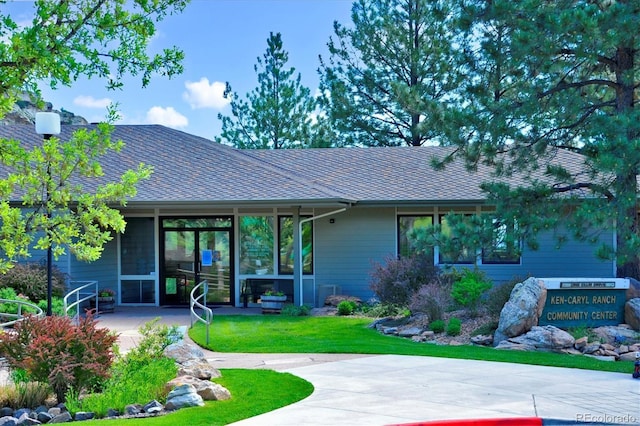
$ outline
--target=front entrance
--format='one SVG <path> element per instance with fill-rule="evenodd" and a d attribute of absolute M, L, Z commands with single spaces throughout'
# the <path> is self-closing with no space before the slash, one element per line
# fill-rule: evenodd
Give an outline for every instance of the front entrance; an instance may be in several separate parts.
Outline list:
<path fill-rule="evenodd" d="M 160 290 L 160 305 L 188 305 L 190 294 L 194 287 L 203 280 L 207 280 L 209 284 L 209 292 L 207 298 L 207 304 L 232 304 L 234 292 L 234 280 L 232 274 L 233 269 L 232 222 L 231 218 L 206 218 L 162 219 L 162 226 L 162 272 Z"/>

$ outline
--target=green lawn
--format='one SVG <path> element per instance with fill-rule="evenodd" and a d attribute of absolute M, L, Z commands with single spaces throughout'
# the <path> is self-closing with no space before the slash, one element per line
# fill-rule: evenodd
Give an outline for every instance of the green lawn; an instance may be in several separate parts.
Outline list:
<path fill-rule="evenodd" d="M 472 345 L 456 346 L 416 343 L 410 340 L 393 336 L 387 336 L 367 327 L 372 322 L 371 318 L 343 317 L 295 317 L 271 315 L 241 316 L 216 316 L 210 329 L 210 345 L 206 345 L 205 325 L 198 324 L 189 331 L 189 335 L 196 343 L 211 350 L 220 352 L 275 353 L 351 353 L 374 354 L 394 354 L 459 358 L 563 367 L 627 373 L 632 369 L 632 362 L 607 362 L 584 356 L 537 352 L 527 352 L 500 350 Z"/>
<path fill-rule="evenodd" d="M 231 400 L 206 402 L 205 407 L 185 408 L 164 416 L 144 419 L 120 419 L 108 420 L 108 425 L 172 426 L 176 425 L 207 426 L 225 425 L 291 404 L 307 397 L 313 392 L 313 387 L 309 382 L 288 373 L 281 373 L 270 370 L 257 369 L 253 370 L 229 369 L 220 369 L 222 377 L 214 380 L 228 389 L 232 396 Z"/>
<path fill-rule="evenodd" d="M 208 349 L 221 352 L 276 353 L 336 353 L 397 354 L 483 360 L 575 368 L 626 373 L 632 372 L 633 362 L 606 362 L 583 356 L 567 355 L 538 352 L 505 351 L 476 346 L 452 346 L 413 342 L 407 339 L 384 335 L 366 327 L 372 320 L 367 318 L 345 317 L 298 317 L 257 315 L 253 316 L 216 316 L 210 330 L 210 343 Z M 223 425 L 277 409 L 305 398 L 312 393 L 313 385 L 291 374 L 259 369 L 251 370 L 223 369 L 221 378 L 214 380 L 227 388 L 233 396 L 230 401 L 207 402 L 205 407 L 183 409 L 165 416 L 147 419 L 109 420 L 110 425 L 170 426 L 176 424 L 203 425 Z M 198 324 L 189 331 L 190 338 L 205 348 L 205 326 Z"/>

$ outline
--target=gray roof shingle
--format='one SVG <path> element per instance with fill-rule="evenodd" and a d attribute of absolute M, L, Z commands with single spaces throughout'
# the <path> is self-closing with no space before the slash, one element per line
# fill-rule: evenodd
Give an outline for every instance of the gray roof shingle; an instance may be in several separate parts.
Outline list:
<path fill-rule="evenodd" d="M 461 161 L 456 161 L 441 171 L 435 171 L 431 166 L 431 159 L 451 152 L 449 147 L 408 147 L 280 150 L 239 150 L 196 136 L 158 125 L 117 125 L 112 137 L 125 141 L 125 147 L 119 154 L 111 153 L 102 158 L 101 162 L 108 178 L 113 179 L 141 163 L 152 165 L 155 170 L 151 178 L 138 186 L 138 193 L 129 203 L 203 203 L 246 204 L 271 203 L 316 205 L 334 203 L 411 203 L 481 201 L 484 197 L 478 185 L 491 177 L 491 169 L 482 166 L 474 173 L 467 171 Z M 32 126 L 9 125 L 0 127 L 0 138 L 14 138 L 26 144 L 38 143 L 41 139 Z M 561 162 L 578 162 L 580 155 L 566 153 Z M 62 126 L 61 138 L 68 138 L 76 126 Z"/>

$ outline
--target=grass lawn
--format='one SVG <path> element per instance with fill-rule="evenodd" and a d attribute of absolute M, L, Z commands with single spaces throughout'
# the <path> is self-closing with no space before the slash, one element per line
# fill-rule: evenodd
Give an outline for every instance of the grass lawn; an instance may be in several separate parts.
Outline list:
<path fill-rule="evenodd" d="M 313 386 L 308 382 L 291 374 L 259 369 L 253 370 L 231 369 L 221 369 L 222 377 L 214 380 L 228 389 L 232 396 L 231 400 L 206 402 L 205 407 L 185 408 L 164 416 L 140 419 L 120 419 L 108 420 L 109 425 L 117 425 L 172 426 L 176 425 L 207 426 L 226 425 L 243 419 L 274 410 L 305 398 L 313 392 Z"/>
<path fill-rule="evenodd" d="M 366 327 L 373 321 L 369 318 L 347 317 L 297 317 L 270 315 L 241 316 L 216 316 L 210 330 L 210 345 L 206 345 L 206 328 L 200 323 L 189 331 L 189 335 L 196 343 L 211 350 L 220 352 L 273 353 L 350 353 L 373 354 L 393 354 L 444 357 L 552 366 L 627 373 L 632 370 L 632 362 L 607 362 L 580 355 L 569 355 L 539 352 L 527 352 L 500 350 L 472 345 L 454 346 L 414 342 L 409 339 L 383 335 L 377 331 Z"/>
<path fill-rule="evenodd" d="M 211 350 L 220 352 L 275 353 L 338 353 L 395 354 L 470 359 L 575 368 L 626 373 L 632 372 L 633 362 L 606 362 L 583 356 L 535 352 L 508 351 L 470 345 L 454 346 L 417 343 L 407 339 L 384 335 L 366 327 L 373 321 L 369 318 L 345 317 L 300 317 L 258 315 L 254 316 L 216 316 L 210 330 L 210 345 L 205 345 L 207 329 L 200 323 L 189 330 L 189 335 L 196 343 Z M 222 377 L 215 381 L 226 387 L 232 393 L 232 399 L 228 401 L 207 402 L 205 407 L 183 409 L 165 416 L 145 419 L 107 420 L 110 425 L 170 426 L 178 424 L 201 425 L 224 425 L 276 409 L 304 399 L 312 393 L 314 387 L 308 382 L 291 374 L 259 369 L 252 370 L 232 369 L 221 369 Z"/>

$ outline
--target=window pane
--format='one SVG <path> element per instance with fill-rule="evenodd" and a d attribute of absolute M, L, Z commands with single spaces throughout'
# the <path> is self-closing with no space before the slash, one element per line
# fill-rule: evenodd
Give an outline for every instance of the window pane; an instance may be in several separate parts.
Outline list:
<path fill-rule="evenodd" d="M 121 275 L 148 275 L 155 270 L 155 260 L 154 256 L 155 252 L 154 241 L 154 222 L 153 218 L 126 218 L 127 225 L 125 233 L 121 235 Z"/>
<path fill-rule="evenodd" d="M 517 223 L 513 220 L 504 220 L 492 219 L 493 225 L 492 246 L 487 248 L 483 249 L 482 258 L 483 263 L 520 263 L 520 243 L 517 236 Z"/>
<path fill-rule="evenodd" d="M 121 280 L 121 303 L 155 303 L 155 281 L 151 280 Z"/>
<path fill-rule="evenodd" d="M 445 216 L 440 216 L 441 233 L 450 240 L 450 246 L 448 249 L 444 247 L 439 247 L 439 264 L 471 264 L 476 262 L 475 250 L 465 247 L 463 243 L 458 239 L 452 238 L 452 230 Z"/>
<path fill-rule="evenodd" d="M 295 258 L 295 253 L 293 247 L 293 217 L 281 216 L 279 219 L 279 257 L 280 261 L 279 270 L 279 274 L 293 274 Z M 302 224 L 302 239 L 303 271 L 304 274 L 313 274 L 313 222 L 309 221 Z"/>
<path fill-rule="evenodd" d="M 398 251 L 400 256 L 405 257 L 412 255 L 417 250 L 414 231 L 427 228 L 433 224 L 433 218 L 429 214 L 424 216 L 398 216 Z"/>
<path fill-rule="evenodd" d="M 274 255 L 274 220 L 272 216 L 242 216 L 239 221 L 240 223 L 240 274 L 254 274 L 261 275 L 274 273 L 273 257 Z"/>

